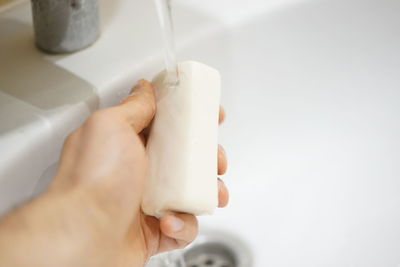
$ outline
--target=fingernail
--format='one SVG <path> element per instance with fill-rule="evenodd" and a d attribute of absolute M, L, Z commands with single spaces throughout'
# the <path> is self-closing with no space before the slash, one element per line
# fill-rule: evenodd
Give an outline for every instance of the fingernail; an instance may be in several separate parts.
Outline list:
<path fill-rule="evenodd" d="M 182 230 L 183 230 L 184 224 L 184 222 L 179 218 L 175 216 L 171 216 L 170 218 L 170 222 L 171 228 L 174 232 L 178 232 Z"/>
<path fill-rule="evenodd" d="M 136 92 L 137 94 L 137 90 L 141 87 L 139 85 L 135 85 L 131 90 L 129 94 L 131 96 L 135 94 Z"/>
<path fill-rule="evenodd" d="M 226 116 L 224 108 L 221 106 L 220 107 L 219 118 L 219 122 L 221 123 L 225 121 Z"/>
<path fill-rule="evenodd" d="M 222 154 L 222 155 L 226 157 L 226 152 L 222 145 L 218 144 L 220 145 L 218 145 Z"/>
<path fill-rule="evenodd" d="M 135 91 L 142 87 L 143 87 L 144 80 L 142 78 L 141 81 L 140 79 L 132 89 L 130 92 L 130 96 L 131 95 L 135 94 Z"/>

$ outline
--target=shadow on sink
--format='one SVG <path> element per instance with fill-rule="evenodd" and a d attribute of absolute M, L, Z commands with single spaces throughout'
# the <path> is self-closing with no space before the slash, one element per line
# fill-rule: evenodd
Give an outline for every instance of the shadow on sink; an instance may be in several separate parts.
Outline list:
<path fill-rule="evenodd" d="M 17 105 L 24 105 L 30 107 L 32 112 L 36 114 L 54 112 L 64 106 L 83 102 L 91 110 L 97 109 L 98 103 L 98 99 L 94 86 L 82 79 L 46 59 L 46 55 L 36 49 L 34 45 L 33 30 L 31 26 L 11 19 L 2 18 L 0 21 L 0 51 L 1 55 L 0 68 L 0 91 L 11 97 L 7 97 L 7 105 L 0 106 L 0 114 L 6 116 L 15 115 L 18 117 L 24 117 Z M 15 121 L 10 121 L 10 124 L 2 124 L 0 128 L 0 133 L 6 132 L 21 125 L 16 125 Z M 15 100 L 15 105 L 10 103 L 10 99 Z M 25 116 L 31 117 L 32 113 Z M 22 118 L 20 121 L 27 121 Z"/>

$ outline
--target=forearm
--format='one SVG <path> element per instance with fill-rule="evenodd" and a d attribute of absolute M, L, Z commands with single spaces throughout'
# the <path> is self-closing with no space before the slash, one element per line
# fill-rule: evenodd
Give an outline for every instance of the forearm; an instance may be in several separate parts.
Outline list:
<path fill-rule="evenodd" d="M 129 266 L 142 267 L 147 258 L 143 253 L 143 248 L 145 244 L 144 239 L 126 240 L 135 244 L 130 251 L 124 251 L 125 247 L 116 240 L 118 229 L 112 226 L 115 219 L 105 213 L 83 192 L 74 192 L 64 193 L 59 192 L 55 193 L 47 193 L 16 209 L 0 219 L 0 267 L 55 267 L 76 267 L 80 266 L 89 267 L 122 267 Z M 135 232 L 133 236 L 138 236 Z"/>
<path fill-rule="evenodd" d="M 75 266 L 72 261 L 79 258 L 79 254 L 83 251 L 88 238 L 87 234 L 82 231 L 82 225 L 76 227 L 79 223 L 78 213 L 76 210 L 78 204 L 74 198 L 68 194 L 45 194 L 14 210 L 0 220 L 0 266 L 26 267 L 31 266 Z"/>

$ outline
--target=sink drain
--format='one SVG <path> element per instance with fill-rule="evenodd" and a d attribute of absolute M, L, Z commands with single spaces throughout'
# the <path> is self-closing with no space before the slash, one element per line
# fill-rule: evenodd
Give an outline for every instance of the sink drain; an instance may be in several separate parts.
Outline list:
<path fill-rule="evenodd" d="M 212 231 L 200 235 L 197 240 L 183 251 L 183 259 L 184 267 L 252 267 L 251 258 L 252 260 L 251 254 L 247 246 L 238 238 L 232 234 L 218 231 Z"/>
<path fill-rule="evenodd" d="M 237 266 L 235 258 L 235 253 L 229 248 L 225 245 L 220 243 L 207 243 L 196 246 L 184 253 L 184 262 L 186 263 L 186 267 L 233 267 Z"/>
<path fill-rule="evenodd" d="M 163 254 L 152 258 L 147 267 L 252 267 L 252 257 L 248 246 L 239 238 L 229 233 L 218 231 L 210 231 L 200 234 L 198 237 L 193 243 L 183 250 L 179 250 Z"/>

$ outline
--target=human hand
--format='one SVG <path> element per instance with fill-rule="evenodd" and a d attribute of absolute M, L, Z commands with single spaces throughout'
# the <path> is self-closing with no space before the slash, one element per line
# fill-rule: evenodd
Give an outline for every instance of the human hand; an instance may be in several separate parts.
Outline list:
<path fill-rule="evenodd" d="M 177 214 L 167 215 L 159 220 L 144 214 L 141 210 L 141 202 L 147 162 L 145 151 L 146 136 L 145 132 L 155 113 L 155 101 L 151 84 L 143 80 L 138 83 L 131 95 L 117 106 L 98 111 L 89 117 L 83 125 L 69 136 L 64 145 L 57 174 L 49 189 L 43 196 L 6 217 L 5 221 L 0 223 L 0 232 L 3 225 L 9 226 L 22 220 L 28 223 L 33 237 L 29 240 L 29 235 L 22 238 L 21 247 L 32 254 L 33 259 L 28 266 L 108 266 L 143 266 L 150 256 L 161 252 L 184 247 L 196 237 L 198 229 L 196 217 L 189 214 Z M 228 201 L 228 192 L 223 182 L 219 179 L 219 207 L 225 206 Z M 222 147 L 218 147 L 218 174 L 225 174 L 227 163 Z M 224 119 L 223 109 L 220 113 L 220 122 Z M 34 244 L 46 244 L 44 249 Z M 0 237 L 0 250 L 2 242 Z"/>

